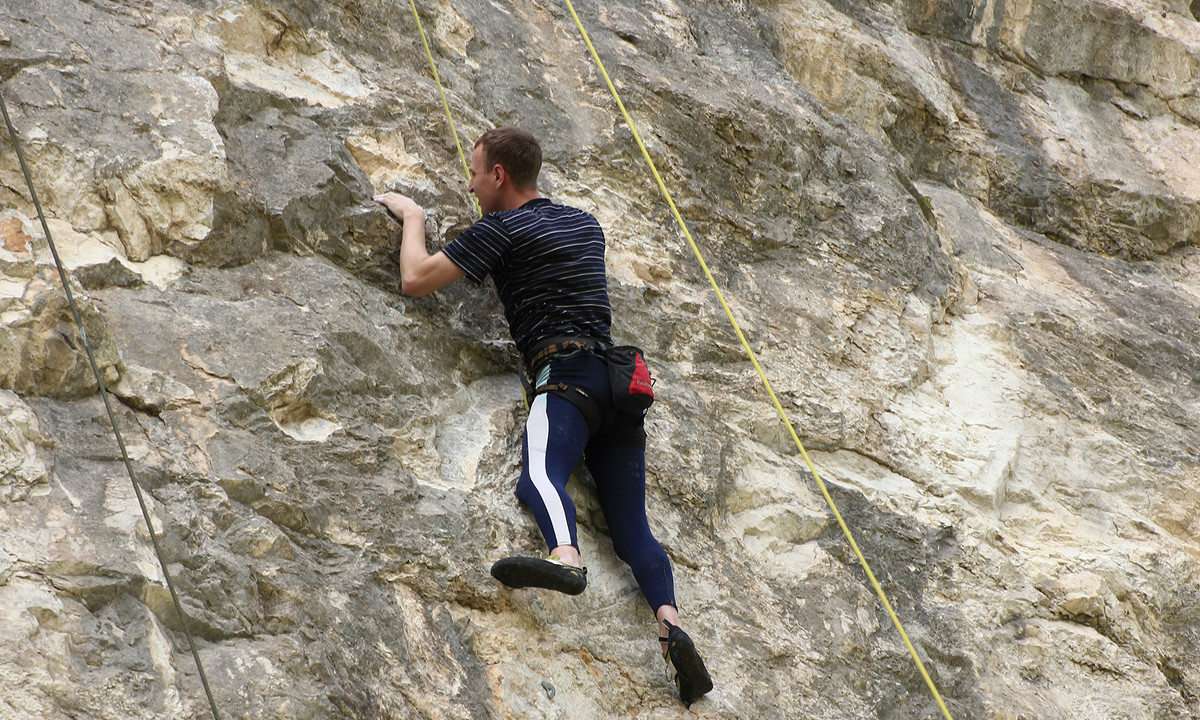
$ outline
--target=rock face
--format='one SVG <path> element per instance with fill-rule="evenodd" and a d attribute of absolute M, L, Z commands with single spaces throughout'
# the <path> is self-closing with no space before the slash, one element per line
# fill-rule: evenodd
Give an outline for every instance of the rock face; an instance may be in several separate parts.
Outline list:
<path fill-rule="evenodd" d="M 955 719 L 1200 718 L 1200 77 L 1200 8 L 1186 0 L 1056 0 L 1052 2 L 722 0 L 582 3 L 576 5 L 756 353 Z M 523 413 L 513 351 L 492 289 L 463 283 L 419 300 L 397 293 L 396 226 L 368 201 L 374 192 L 397 188 L 427 206 L 434 247 L 471 224 L 474 212 L 409 8 L 401 2 L 31 1 L 0 6 L 0 89 L 15 120 L 121 427 L 223 718 L 667 718 L 688 716 L 663 678 L 652 618 L 611 545 L 585 472 L 574 481 L 590 589 L 577 599 L 500 588 L 486 573 L 495 558 L 540 547 L 533 521 L 513 497 Z M 647 174 L 565 7 L 555 2 L 418 4 L 464 142 L 491 126 L 520 123 L 544 139 L 543 192 L 596 213 L 607 230 L 616 337 L 647 348 L 661 399 L 651 411 L 648 490 L 652 526 L 674 561 L 682 611 L 718 683 L 689 713 L 710 718 L 933 718 L 942 716 L 790 440 Z M 0 181 L 0 718 L 204 718 L 210 712 L 7 134 Z"/>

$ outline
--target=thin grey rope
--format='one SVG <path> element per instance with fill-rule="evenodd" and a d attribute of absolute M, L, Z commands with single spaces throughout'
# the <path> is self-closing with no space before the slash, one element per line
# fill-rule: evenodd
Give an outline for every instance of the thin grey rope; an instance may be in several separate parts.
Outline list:
<path fill-rule="evenodd" d="M 98 385 L 99 393 L 103 401 L 126 468 L 133 486 L 146 523 L 151 541 L 186 637 L 215 720 L 221 719 L 197 650 L 193 636 L 158 540 L 154 532 L 150 514 L 141 488 L 137 480 L 111 404 L 109 392 L 104 382 L 88 340 L 86 330 L 69 286 L 67 275 L 54 243 L 42 208 L 38 199 L 16 130 L 12 123 L 3 97 L 0 93 L 0 110 L 3 116 L 48 244 L 52 254 L 87 356 Z"/>

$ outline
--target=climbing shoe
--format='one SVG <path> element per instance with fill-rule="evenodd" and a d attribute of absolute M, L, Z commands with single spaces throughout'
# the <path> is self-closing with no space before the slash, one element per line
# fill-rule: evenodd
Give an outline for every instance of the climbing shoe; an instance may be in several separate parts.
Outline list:
<path fill-rule="evenodd" d="M 578 595 L 587 587 L 586 568 L 578 568 L 566 564 L 553 555 L 548 559 L 514 556 L 500 559 L 491 567 L 491 575 L 509 588 L 518 588 L 535 587 L 547 589 L 570 595 Z"/>
<path fill-rule="evenodd" d="M 688 708 L 694 702 L 713 688 L 713 682 L 693 642 L 686 632 L 669 622 L 663 621 L 668 629 L 668 636 L 660 639 L 668 651 L 665 657 L 668 667 L 668 676 L 676 686 L 681 700 Z"/>

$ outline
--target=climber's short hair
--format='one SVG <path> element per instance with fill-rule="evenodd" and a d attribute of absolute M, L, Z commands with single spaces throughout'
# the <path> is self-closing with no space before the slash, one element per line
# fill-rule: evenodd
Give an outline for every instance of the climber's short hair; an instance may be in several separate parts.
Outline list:
<path fill-rule="evenodd" d="M 476 147 L 482 146 L 489 167 L 499 164 L 504 168 L 516 187 L 523 189 L 536 189 L 542 160 L 542 154 L 539 141 L 530 133 L 513 125 L 490 130 L 484 133 L 476 143 Z"/>

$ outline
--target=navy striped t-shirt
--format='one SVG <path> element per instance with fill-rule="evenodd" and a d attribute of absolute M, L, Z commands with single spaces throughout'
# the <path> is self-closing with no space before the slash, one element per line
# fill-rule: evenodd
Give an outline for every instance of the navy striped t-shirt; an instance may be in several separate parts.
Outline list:
<path fill-rule="evenodd" d="M 604 233 L 592 214 L 538 197 L 513 210 L 488 213 L 444 248 L 443 252 L 474 282 L 479 283 L 488 275 L 492 276 L 504 307 L 511 334 L 519 351 L 526 355 L 539 341 L 559 336 L 584 337 L 610 342 L 611 311 L 606 282 Z"/>

